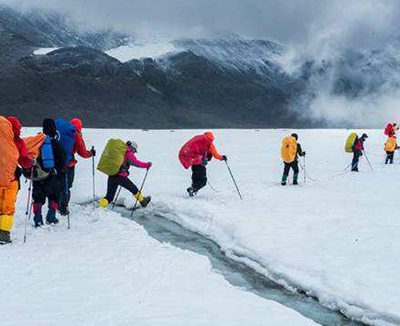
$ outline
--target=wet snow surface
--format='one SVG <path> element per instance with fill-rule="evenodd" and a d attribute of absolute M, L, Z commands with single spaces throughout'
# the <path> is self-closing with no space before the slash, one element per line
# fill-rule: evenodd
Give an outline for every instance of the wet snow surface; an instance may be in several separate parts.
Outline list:
<path fill-rule="evenodd" d="M 28 245 L 21 245 L 26 189 L 21 192 L 14 236 L 15 244 L 7 248 L 0 248 L 0 268 L 4 276 L 0 283 L 2 304 L 0 316 L 13 316 L 8 325 L 17 325 L 33 320 L 39 325 L 52 324 L 62 316 L 67 324 L 129 324 L 134 321 L 142 325 L 195 324 L 260 324 L 292 325 L 313 324 L 310 320 L 300 315 L 296 310 L 324 325 L 341 325 L 340 317 L 315 317 L 324 313 L 319 307 L 314 315 L 311 306 L 318 307 L 313 301 L 308 307 L 304 296 L 305 309 L 264 294 L 264 285 L 259 289 L 250 281 L 242 281 L 255 270 L 257 278 L 263 276 L 291 290 L 299 289 L 318 299 L 322 305 L 368 324 L 379 325 L 400 325 L 400 284 L 398 280 L 400 248 L 396 193 L 400 177 L 398 161 L 392 166 L 383 165 L 383 145 L 385 137 L 381 131 L 370 131 L 366 147 L 374 172 L 369 171 L 365 159 L 361 161 L 359 174 L 343 173 L 343 169 L 350 163 L 351 157 L 343 152 L 344 142 L 349 130 L 298 130 L 303 148 L 307 151 L 307 172 L 315 181 L 309 180 L 298 187 L 278 185 L 282 170 L 279 153 L 281 138 L 293 131 L 289 130 L 245 130 L 215 131 L 217 148 L 229 157 L 229 161 L 245 200 L 239 200 L 224 163 L 213 161 L 208 166 L 209 182 L 216 191 L 206 186 L 195 199 L 186 198 L 185 189 L 190 183 L 190 172 L 183 170 L 177 159 L 178 150 L 187 139 L 198 132 L 190 131 L 84 130 L 87 145 L 102 149 L 108 138 L 118 137 L 139 142 L 139 158 L 154 162 L 144 191 L 153 195 L 153 201 L 148 209 L 136 212 L 143 220 L 159 215 L 216 242 L 230 262 L 235 261 L 246 269 L 237 271 L 240 282 L 225 275 L 229 269 L 215 265 L 209 255 L 190 248 L 182 248 L 174 241 L 160 243 L 152 231 L 115 213 L 87 208 L 74 208 L 72 216 L 73 229 L 67 232 L 64 225 L 40 230 L 28 229 Z M 91 160 L 80 160 L 72 201 L 81 202 L 91 198 Z M 97 195 L 105 194 L 106 176 L 96 173 Z M 127 209 L 133 206 L 133 199 L 123 191 L 121 197 Z M 145 172 L 136 170 L 130 175 L 138 185 Z M 302 304 L 299 295 L 286 294 L 290 299 Z M 32 128 L 24 134 L 36 132 Z M 48 303 L 55 307 L 49 311 Z"/>

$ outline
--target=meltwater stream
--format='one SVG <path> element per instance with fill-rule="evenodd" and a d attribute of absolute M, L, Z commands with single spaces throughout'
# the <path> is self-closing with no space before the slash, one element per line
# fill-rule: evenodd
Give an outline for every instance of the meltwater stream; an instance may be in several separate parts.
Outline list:
<path fill-rule="evenodd" d="M 281 286 L 274 283 L 244 264 L 232 260 L 226 257 L 224 253 L 216 243 L 194 232 L 188 230 L 176 223 L 158 215 L 144 215 L 137 212 L 131 217 L 131 212 L 121 207 L 114 207 L 116 211 L 126 218 L 132 219 L 143 227 L 151 237 L 161 242 L 168 243 L 174 246 L 185 250 L 189 250 L 198 254 L 208 257 L 213 267 L 214 271 L 222 275 L 232 285 L 246 290 L 266 299 L 276 301 L 283 305 L 295 310 L 319 324 L 327 326 L 361 326 L 361 323 L 350 320 L 340 313 L 336 311 L 329 310 L 318 303 L 318 301 L 305 295 L 290 292 L 286 290 Z"/>

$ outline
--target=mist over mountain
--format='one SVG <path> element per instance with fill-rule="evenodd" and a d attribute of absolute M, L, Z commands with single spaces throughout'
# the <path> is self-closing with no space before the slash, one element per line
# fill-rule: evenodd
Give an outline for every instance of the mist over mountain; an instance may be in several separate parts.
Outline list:
<path fill-rule="evenodd" d="M 44 117 L 81 117 L 89 127 L 139 128 L 196 128 L 219 127 L 223 128 L 298 127 L 378 127 L 386 121 L 400 118 L 398 107 L 400 56 L 396 44 L 376 50 L 358 50 L 350 49 L 332 53 L 307 51 L 293 55 L 293 47 L 265 39 L 258 39 L 229 34 L 192 38 L 173 38 L 168 41 L 142 37 L 108 28 L 83 27 L 67 16 L 43 9 L 31 9 L 22 11 L 0 4 L 0 62 L 3 66 L 0 81 L 0 114 L 17 114 L 26 125 L 39 125 Z M 34 52 L 41 48 L 55 49 L 43 52 Z"/>

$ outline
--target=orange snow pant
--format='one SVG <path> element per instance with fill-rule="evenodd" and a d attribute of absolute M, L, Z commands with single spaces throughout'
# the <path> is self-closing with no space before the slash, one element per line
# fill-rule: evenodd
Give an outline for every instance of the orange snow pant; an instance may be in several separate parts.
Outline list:
<path fill-rule="evenodd" d="M 0 230 L 7 231 L 9 232 L 12 228 L 13 224 L 13 216 L 15 212 L 15 204 L 19 188 L 18 181 L 14 180 L 8 187 L 0 187 Z"/>

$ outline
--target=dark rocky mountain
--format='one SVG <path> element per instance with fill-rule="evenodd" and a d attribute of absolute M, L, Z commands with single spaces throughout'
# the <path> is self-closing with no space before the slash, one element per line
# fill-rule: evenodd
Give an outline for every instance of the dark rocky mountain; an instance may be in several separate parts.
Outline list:
<path fill-rule="evenodd" d="M 220 39 L 184 39 L 173 42 L 178 51 L 156 58 L 137 59 L 122 63 L 101 51 L 116 47 L 129 41 L 125 35 L 111 31 L 93 32 L 81 32 L 68 25 L 68 20 L 54 13 L 32 11 L 22 13 L 7 7 L 0 6 L 0 60 L 2 72 L 0 76 L 0 114 L 14 114 L 19 116 L 25 125 L 39 125 L 44 117 L 82 117 L 87 126 L 115 128 L 195 128 L 218 127 L 224 128 L 257 127 L 303 127 L 324 126 L 326 122 L 309 119 L 307 113 L 307 105 L 316 96 L 317 86 L 329 82 L 330 91 L 335 94 L 357 97 L 369 92 L 378 91 L 387 73 L 393 75 L 393 67 L 400 67 L 399 61 L 395 55 L 388 57 L 381 53 L 349 54 L 337 61 L 321 63 L 311 60 L 307 61 L 297 73 L 288 75 L 282 67 L 279 60 L 285 50 L 283 46 L 266 40 L 252 40 L 235 37 Z M 58 47 L 62 48 L 44 55 L 34 55 L 33 51 L 40 47 Z"/>

